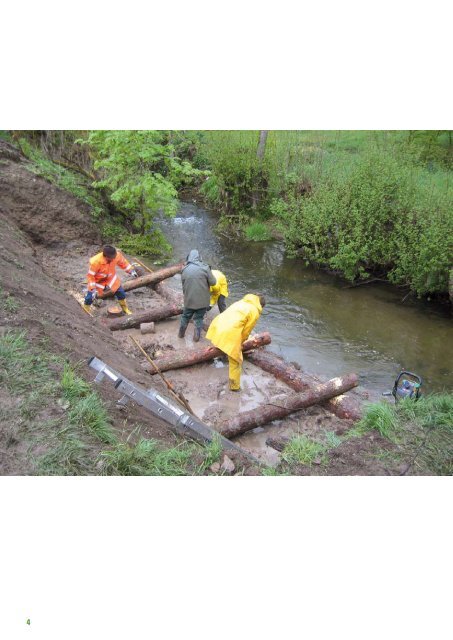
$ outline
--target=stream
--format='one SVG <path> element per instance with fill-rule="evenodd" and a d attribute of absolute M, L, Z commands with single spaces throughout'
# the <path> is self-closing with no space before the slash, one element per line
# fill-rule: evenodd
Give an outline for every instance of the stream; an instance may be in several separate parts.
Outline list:
<path fill-rule="evenodd" d="M 453 324 L 449 309 L 409 298 L 402 302 L 405 291 L 382 282 L 350 288 L 344 280 L 305 265 L 300 259 L 290 259 L 285 256 L 283 244 L 278 241 L 259 243 L 246 241 L 215 230 L 219 215 L 194 203 L 182 202 L 175 218 L 160 218 L 159 226 L 174 249 L 172 263 L 186 257 L 190 249 L 197 247 L 206 263 L 224 272 L 228 280 L 230 293 L 227 303 L 235 302 L 248 293 L 264 293 L 267 303 L 255 331 L 270 331 L 273 343 L 268 348 L 290 361 L 298 363 L 304 371 L 328 378 L 354 371 L 359 375 L 360 385 L 368 390 L 372 399 L 377 399 L 382 392 L 390 389 L 397 374 L 403 368 L 422 376 L 425 391 L 453 391 Z"/>

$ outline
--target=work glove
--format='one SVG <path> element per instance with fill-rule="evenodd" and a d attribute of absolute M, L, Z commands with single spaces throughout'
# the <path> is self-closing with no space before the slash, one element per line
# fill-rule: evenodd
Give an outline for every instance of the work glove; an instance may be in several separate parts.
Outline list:
<path fill-rule="evenodd" d="M 98 295 L 98 292 L 96 290 L 92 290 L 94 291 L 91 291 L 91 297 L 93 302 L 95 301 Z"/>
<path fill-rule="evenodd" d="M 139 277 L 139 276 L 138 272 L 134 269 L 130 271 L 130 275 L 135 278 Z"/>

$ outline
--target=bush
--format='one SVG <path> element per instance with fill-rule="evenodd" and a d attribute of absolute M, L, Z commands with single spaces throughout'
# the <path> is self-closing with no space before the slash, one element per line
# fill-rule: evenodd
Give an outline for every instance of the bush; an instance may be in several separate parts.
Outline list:
<path fill-rule="evenodd" d="M 156 229 L 149 232 L 144 235 L 140 234 L 124 234 L 119 237 L 118 244 L 123 251 L 129 254 L 135 255 L 157 257 L 161 258 L 171 255 L 172 249 L 171 245 L 168 243 L 160 230 Z"/>
<path fill-rule="evenodd" d="M 416 171 L 382 150 L 372 149 L 355 165 L 347 178 L 329 175 L 308 198 L 291 195 L 285 199 L 280 198 L 272 203 L 271 210 L 280 220 L 280 227 L 291 253 L 300 252 L 307 261 L 322 265 L 339 272 L 351 281 L 377 273 L 388 276 L 391 282 L 408 285 L 420 295 L 431 292 L 443 292 L 447 290 L 449 270 L 452 260 L 453 219 L 449 210 L 447 194 L 433 188 L 429 194 Z"/>

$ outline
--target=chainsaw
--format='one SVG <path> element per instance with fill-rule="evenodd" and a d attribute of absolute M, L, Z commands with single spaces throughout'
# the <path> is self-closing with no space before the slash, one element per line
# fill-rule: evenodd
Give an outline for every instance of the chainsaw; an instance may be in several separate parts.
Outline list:
<path fill-rule="evenodd" d="M 409 398 L 415 401 L 421 397 L 422 378 L 416 374 L 405 370 L 402 370 L 395 380 L 392 390 L 383 393 L 382 396 L 393 396 L 396 403 L 404 398 Z"/>

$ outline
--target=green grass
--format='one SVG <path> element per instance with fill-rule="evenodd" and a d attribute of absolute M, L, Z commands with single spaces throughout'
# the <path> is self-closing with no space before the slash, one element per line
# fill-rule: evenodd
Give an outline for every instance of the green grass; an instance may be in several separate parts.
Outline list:
<path fill-rule="evenodd" d="M 112 428 L 107 410 L 102 400 L 89 383 L 79 376 L 76 368 L 69 364 L 61 357 L 49 354 L 48 344 L 30 342 L 25 332 L 9 332 L 0 337 L 0 385 L 10 393 L 11 405 L 0 407 L 0 419 L 8 425 L 2 432 L 3 446 L 12 446 L 17 442 L 25 442 L 29 448 L 22 466 L 23 472 L 53 475 L 200 475 L 205 474 L 213 463 L 219 461 L 222 453 L 220 439 L 216 438 L 206 446 L 185 442 L 181 442 L 172 447 L 163 447 L 157 441 L 140 438 L 136 443 L 120 442 Z M 132 432 L 129 439 L 136 437 L 136 433 Z"/>
<path fill-rule="evenodd" d="M 374 430 L 397 446 L 394 455 L 406 460 L 414 459 L 414 464 L 423 472 L 444 475 L 453 475 L 453 394 L 445 393 L 424 396 L 416 402 L 410 399 L 404 399 L 395 405 L 383 402 L 370 405 L 361 421 L 349 432 L 347 437 L 359 437 L 363 434 Z M 386 456 L 393 456 L 390 452 Z"/>
<path fill-rule="evenodd" d="M 20 303 L 14 296 L 10 295 L 4 300 L 3 305 L 6 311 L 11 312 L 16 312 L 20 307 Z"/>
<path fill-rule="evenodd" d="M 290 442 L 285 447 L 282 453 L 282 460 L 290 464 L 296 464 L 309 465 L 313 464 L 314 460 L 321 458 L 326 450 L 326 446 L 311 439 L 304 435 L 299 435 L 292 438 Z"/>
<path fill-rule="evenodd" d="M 30 165 L 27 168 L 34 173 L 42 177 L 86 203 L 91 209 L 93 217 L 97 219 L 103 217 L 106 213 L 104 206 L 100 197 L 92 188 L 89 179 L 54 162 L 44 155 L 39 149 L 24 138 L 20 138 L 20 146 L 22 151 L 30 161 Z"/>
<path fill-rule="evenodd" d="M 127 443 L 119 443 L 114 447 L 101 453 L 102 474 L 110 475 L 173 476 L 188 475 L 190 464 L 194 455 L 194 446 L 184 443 L 171 448 L 163 449 L 156 440 L 141 438 L 134 446 Z"/>
<path fill-rule="evenodd" d="M 258 242 L 267 241 L 271 239 L 271 234 L 266 224 L 258 221 L 255 221 L 245 227 L 245 236 L 247 240 Z"/>

